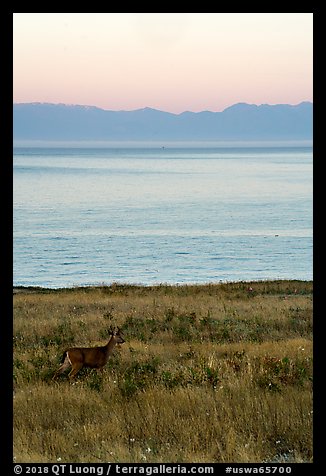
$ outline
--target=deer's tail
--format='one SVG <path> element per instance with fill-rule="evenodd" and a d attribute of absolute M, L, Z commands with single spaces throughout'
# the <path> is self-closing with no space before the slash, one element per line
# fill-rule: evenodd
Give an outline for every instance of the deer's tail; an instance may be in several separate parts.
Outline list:
<path fill-rule="evenodd" d="M 65 351 L 64 352 L 61 359 L 61 363 L 62 365 L 65 360 L 67 354 L 67 350 Z"/>

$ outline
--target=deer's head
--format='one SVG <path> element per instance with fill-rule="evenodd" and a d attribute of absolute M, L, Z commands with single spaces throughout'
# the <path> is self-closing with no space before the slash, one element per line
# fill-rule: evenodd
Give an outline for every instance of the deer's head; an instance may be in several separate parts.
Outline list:
<path fill-rule="evenodd" d="M 110 334 L 114 340 L 116 344 L 123 344 L 125 341 L 125 339 L 123 338 L 121 329 L 118 326 L 117 330 L 114 330 L 111 325 L 109 332 Z"/>

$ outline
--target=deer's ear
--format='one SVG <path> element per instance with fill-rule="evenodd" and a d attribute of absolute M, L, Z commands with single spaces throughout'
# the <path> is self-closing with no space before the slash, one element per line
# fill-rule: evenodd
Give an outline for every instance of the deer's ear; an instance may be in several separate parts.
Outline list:
<path fill-rule="evenodd" d="M 113 326 L 110 326 L 109 331 L 109 333 L 110 335 L 114 335 L 114 331 L 112 327 Z"/>

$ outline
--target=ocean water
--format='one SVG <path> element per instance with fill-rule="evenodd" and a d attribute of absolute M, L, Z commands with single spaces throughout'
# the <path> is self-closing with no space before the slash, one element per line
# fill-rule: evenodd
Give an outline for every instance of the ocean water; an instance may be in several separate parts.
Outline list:
<path fill-rule="evenodd" d="M 70 148 L 18 148 L 14 150 L 13 166 L 14 186 L 13 204 L 14 244 L 14 285 L 57 287 L 108 284 L 113 282 L 145 284 L 170 283 L 201 283 L 227 281 L 271 279 L 312 280 L 312 148 L 306 147 L 145 148 Z"/>

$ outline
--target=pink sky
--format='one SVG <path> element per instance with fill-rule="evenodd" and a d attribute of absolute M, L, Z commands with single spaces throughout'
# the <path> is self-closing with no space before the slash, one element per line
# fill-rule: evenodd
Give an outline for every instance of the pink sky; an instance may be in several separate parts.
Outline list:
<path fill-rule="evenodd" d="M 54 13 L 14 13 L 14 102 L 45 102 L 93 105 L 106 109 L 127 110 L 148 107 L 178 113 L 186 110 L 197 111 L 205 110 L 220 111 L 237 102 L 277 104 L 282 103 L 296 104 L 302 101 L 312 101 L 313 13 L 233 13 L 127 14 L 105 13 L 101 14 L 89 13 L 80 14 Z"/>

